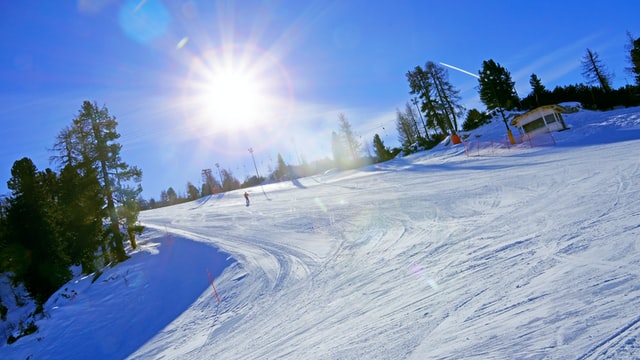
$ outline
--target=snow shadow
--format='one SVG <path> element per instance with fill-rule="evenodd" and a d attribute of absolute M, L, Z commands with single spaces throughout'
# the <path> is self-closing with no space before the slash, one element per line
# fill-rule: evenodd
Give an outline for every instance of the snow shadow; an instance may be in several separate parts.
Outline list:
<path fill-rule="evenodd" d="M 520 157 L 531 158 L 532 162 L 504 163 L 499 164 L 493 163 L 483 163 L 475 159 L 467 161 L 448 162 L 437 164 L 422 164 L 402 159 L 397 159 L 384 163 L 378 164 L 361 169 L 367 171 L 399 171 L 422 172 L 432 172 L 449 171 L 464 170 L 468 171 L 503 170 L 511 168 L 526 167 L 533 165 L 537 165 L 546 163 L 551 161 L 544 161 L 534 160 L 536 156 L 529 153 L 510 153 L 501 157 Z M 463 159 L 467 159 L 463 154 Z"/>
<path fill-rule="evenodd" d="M 299 180 L 299 179 L 296 178 L 291 180 L 292 184 L 298 188 L 302 189 L 306 189 L 307 187 L 302 184 Z"/>
<path fill-rule="evenodd" d="M 196 205 L 188 210 L 194 210 L 199 208 L 203 206 L 207 203 L 212 199 L 217 200 L 221 200 L 225 195 L 225 193 L 221 193 L 217 194 L 214 194 L 203 197 L 196 200 L 194 202 Z"/>
<path fill-rule="evenodd" d="M 59 316 L 73 318 L 77 315 L 83 314 L 78 320 L 69 324 L 69 331 L 58 334 L 48 334 L 56 339 L 56 347 L 63 349 L 76 349 L 75 358 L 107 359 L 125 358 L 141 347 L 187 309 L 207 290 L 212 292 L 211 297 L 212 305 L 216 303 L 208 272 L 214 280 L 233 262 L 228 255 L 207 244 L 168 234 L 163 234 L 142 243 L 138 251 L 128 260 L 107 271 L 92 284 L 89 277 L 76 283 L 77 295 L 65 304 L 51 309 L 51 316 Z"/>

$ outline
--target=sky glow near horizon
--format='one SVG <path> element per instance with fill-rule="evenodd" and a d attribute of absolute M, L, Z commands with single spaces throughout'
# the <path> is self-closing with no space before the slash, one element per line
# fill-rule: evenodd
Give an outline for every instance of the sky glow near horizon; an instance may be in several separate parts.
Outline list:
<path fill-rule="evenodd" d="M 446 3 L 427 4 L 421 1 L 244 1 L 240 4 L 231 1 L 85 0 L 62 4 L 32 1 L 1 5 L 0 28 L 8 35 L 0 62 L 0 119 L 5 142 L 0 153 L 0 193 L 5 193 L 13 161 L 29 156 L 40 170 L 53 166 L 48 161 L 56 134 L 72 121 L 85 99 L 105 105 L 118 120 L 124 160 L 143 169 L 143 197 L 156 198 L 170 186 L 184 194 L 187 181 L 200 186 L 200 171 L 217 163 L 242 181 L 255 173 L 248 150 L 252 146 L 261 175 L 275 167 L 278 153 L 291 165 L 331 156 L 331 131 L 338 131 L 338 114 L 344 113 L 363 144 L 370 143 L 377 132 L 387 146 L 397 146 L 395 115 L 411 98 L 405 76 L 406 72 L 428 61 L 446 64 L 473 74 L 478 72 L 484 60 L 493 59 L 510 71 L 520 97 L 530 93 L 529 76 L 535 72 L 547 88 L 584 82 L 579 63 L 587 48 L 596 52 L 614 75 L 614 88 L 630 82 L 632 77 L 625 72 L 627 32 L 640 37 L 640 28 L 634 16 L 640 11 L 640 2 L 614 1 L 603 8 L 593 1 L 540 2 L 534 5 L 495 0 L 461 7 Z M 477 94 L 477 80 L 468 74 L 448 68 L 449 80 L 460 92 L 463 107 L 484 109 Z"/>

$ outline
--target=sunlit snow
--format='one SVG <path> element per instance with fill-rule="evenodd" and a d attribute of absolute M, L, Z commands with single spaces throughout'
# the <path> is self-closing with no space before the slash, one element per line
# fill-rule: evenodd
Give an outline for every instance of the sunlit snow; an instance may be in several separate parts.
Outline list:
<path fill-rule="evenodd" d="M 73 279 L 45 304 L 45 317 L 37 322 L 39 331 L 10 345 L 0 344 L 0 358 L 7 359 L 469 359 L 638 359 L 640 350 L 640 107 L 603 112 L 582 111 L 564 116 L 570 130 L 552 134 L 555 146 L 516 147 L 490 155 L 466 157 L 463 145 L 440 145 L 435 149 L 357 170 L 331 172 L 297 180 L 249 189 L 251 205 L 246 207 L 241 190 L 208 197 L 197 201 L 140 213 L 140 220 L 147 228 L 130 260 L 106 271 L 94 284 L 90 277 Z M 497 140 L 504 136 L 504 124 L 498 120 L 472 133 L 468 139 Z"/>

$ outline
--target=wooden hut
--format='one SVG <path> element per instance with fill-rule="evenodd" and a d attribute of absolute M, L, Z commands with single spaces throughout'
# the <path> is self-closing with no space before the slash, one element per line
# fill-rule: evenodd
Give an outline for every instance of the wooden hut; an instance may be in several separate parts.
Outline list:
<path fill-rule="evenodd" d="M 516 117 L 512 120 L 511 125 L 517 127 L 519 130 L 521 135 L 533 135 L 538 132 L 562 131 L 568 129 L 561 114 L 565 112 L 564 108 L 558 105 L 545 105 L 532 110 Z"/>

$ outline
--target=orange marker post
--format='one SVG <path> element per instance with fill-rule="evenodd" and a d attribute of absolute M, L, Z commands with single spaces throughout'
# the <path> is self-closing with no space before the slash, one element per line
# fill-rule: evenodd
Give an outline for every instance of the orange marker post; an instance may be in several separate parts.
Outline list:
<path fill-rule="evenodd" d="M 210 282 L 214 291 L 214 293 L 218 302 L 219 303 L 221 302 L 220 297 L 214 285 L 213 278 L 210 273 L 208 269 L 206 269 Z"/>

